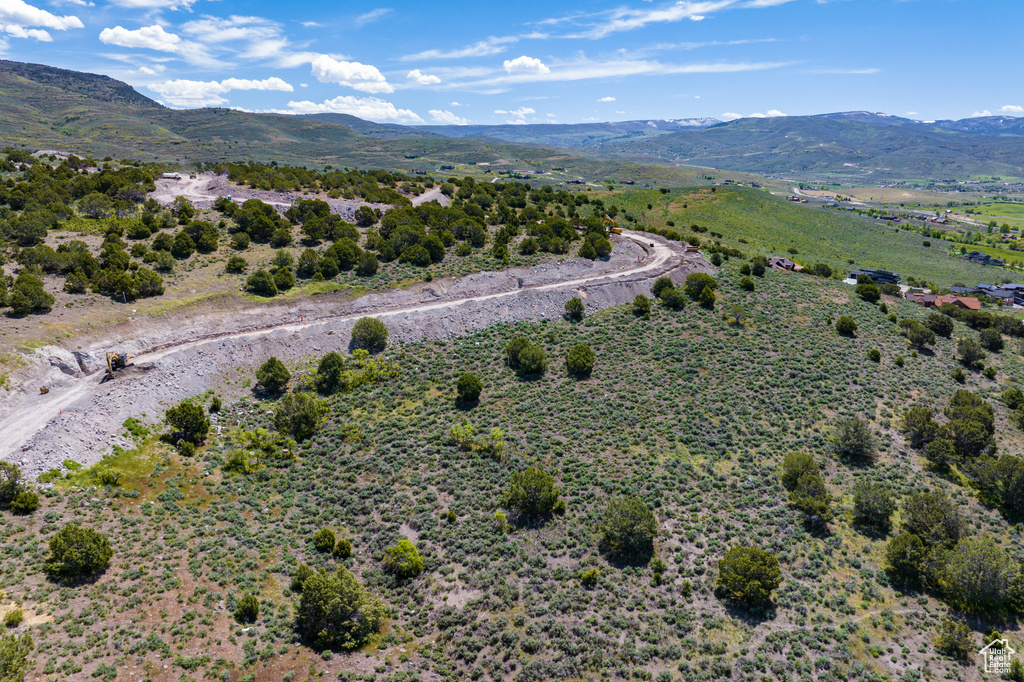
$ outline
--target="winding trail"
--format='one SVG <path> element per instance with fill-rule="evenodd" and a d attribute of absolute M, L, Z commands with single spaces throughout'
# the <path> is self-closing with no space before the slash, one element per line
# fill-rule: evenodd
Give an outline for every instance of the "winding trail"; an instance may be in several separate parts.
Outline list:
<path fill-rule="evenodd" d="M 143 346 L 133 355 L 134 371 L 119 373 L 118 380 L 101 385 L 102 372 L 66 379 L 46 395 L 24 394 L 0 422 L 0 459 L 20 463 L 26 476 L 33 477 L 70 457 L 86 465 L 99 459 L 123 430 L 122 423 L 129 416 L 161 414 L 164 406 L 218 386 L 226 374 L 241 366 L 249 367 L 271 354 L 297 358 L 324 351 L 321 347 L 346 348 L 352 323 L 367 315 L 387 320 L 396 338 L 446 338 L 496 322 L 555 317 L 564 303 L 564 290 L 589 291 L 588 305 L 600 307 L 623 302 L 641 291 L 649 292 L 649 280 L 687 266 L 692 271 L 708 269 L 705 261 L 697 254 L 686 254 L 681 245 L 647 234 L 626 231 L 621 235 L 643 249 L 633 265 L 617 271 L 602 270 L 585 276 L 550 281 L 563 266 L 570 274 L 574 269 L 565 265 L 546 271 L 533 268 L 516 277 L 503 271 L 491 272 L 482 293 L 474 295 L 449 294 L 449 288 L 428 292 L 433 300 L 408 301 L 408 292 L 388 292 L 366 296 L 312 318 L 196 336 L 196 331 L 180 330 L 181 337 Z"/>

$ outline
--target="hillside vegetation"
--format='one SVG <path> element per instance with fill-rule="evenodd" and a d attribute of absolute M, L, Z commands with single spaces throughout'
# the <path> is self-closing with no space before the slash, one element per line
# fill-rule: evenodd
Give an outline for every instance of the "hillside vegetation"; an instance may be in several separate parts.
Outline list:
<path fill-rule="evenodd" d="M 718 240 L 727 246 L 745 251 L 756 249 L 768 255 L 785 255 L 808 266 L 821 262 L 828 264 L 837 273 L 853 269 L 880 268 L 896 272 L 904 276 L 948 286 L 958 282 L 975 284 L 1017 275 L 1013 271 L 974 264 L 951 256 L 949 250 L 960 245 L 894 226 L 888 222 L 835 210 L 811 208 L 750 187 L 727 186 L 711 188 L 679 188 L 666 194 L 645 190 L 625 191 L 606 201 L 615 204 L 642 224 L 657 229 L 676 230 L 690 240 Z M 1016 261 L 1018 254 L 1008 254 Z"/>
<path fill-rule="evenodd" d="M 365 354 L 291 367 L 284 392 L 266 392 L 208 415 L 219 429 L 201 426 L 210 396 L 197 397 L 192 442 L 177 441 L 180 455 L 154 437 L 160 431 L 180 439 L 184 422 L 125 423 L 139 449 L 59 480 L 32 517 L 3 516 L 4 602 L 20 606 L 35 644 L 35 672 L 48 679 L 121 675 L 132 669 L 217 679 L 286 677 L 316 671 L 349 680 L 614 678 L 651 680 L 940 679 L 977 675 L 955 655 L 972 656 L 992 628 L 1019 642 L 1015 572 L 979 603 L 960 587 L 953 558 L 940 558 L 921 583 L 886 553 L 911 525 L 907 512 L 928 491 L 949 494 L 963 551 L 994 540 L 991 562 L 1022 559 L 1012 508 L 978 476 L 988 454 L 929 463 L 922 442 L 904 437 L 906 409 L 921 405 L 946 424 L 942 409 L 965 388 L 993 410 L 996 452 L 1018 452 L 1022 436 L 1001 391 L 1024 381 L 1015 341 L 984 359 L 989 375 L 967 366 L 963 384 L 954 377 L 958 340 L 977 333 L 955 321 L 951 334 L 911 351 L 895 322 L 836 282 L 772 270 L 744 292 L 738 262 L 729 260 L 719 273 L 711 307 L 655 305 L 646 319 L 626 305 L 571 322 L 493 327 L 452 343 L 412 343 L 375 360 Z M 71 520 L 110 539 L 111 564 L 83 582 L 45 573 L 51 538 Z M 753 546 L 778 562 L 778 579 L 764 593 L 716 589 L 728 549 Z M 316 630 L 318 598 L 342 588 L 364 616 L 340 630 Z M 786 488 L 788 453 L 804 453 L 818 486 L 816 507 Z M 870 482 L 897 504 L 865 523 L 854 494 Z M 562 357 L 580 343 L 594 350 L 594 368 L 586 379 L 567 375 Z M 835 425 L 853 418 L 867 425 L 867 448 L 849 455 Z M 616 528 L 645 519 L 655 520 L 650 544 L 620 545 Z M 480 378 L 483 392 L 471 403 L 456 401 L 456 380 L 468 372 Z M 973 614 L 962 640 L 935 639 L 958 614 Z M 297 429 L 306 402 L 327 418 L 311 435 Z M 884 298 L 894 316 L 926 322 L 925 310 Z M 548 359 L 540 371 L 521 369 L 531 346 Z M 832 321 L 850 316 L 856 336 L 837 335 Z M 504 347 L 517 336 L 516 374 Z M 340 368 L 341 384 L 323 384 L 332 367 Z M 333 385 L 318 399 L 310 387 Z"/>

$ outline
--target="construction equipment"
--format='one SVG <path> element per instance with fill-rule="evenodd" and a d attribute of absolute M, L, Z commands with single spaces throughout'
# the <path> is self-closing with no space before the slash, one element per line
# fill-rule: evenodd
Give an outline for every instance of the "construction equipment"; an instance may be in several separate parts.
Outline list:
<path fill-rule="evenodd" d="M 699 247 L 697 246 L 692 245 L 688 245 L 684 248 L 686 252 L 699 252 Z"/>
<path fill-rule="evenodd" d="M 128 353 L 121 354 L 114 352 L 107 352 L 106 355 L 108 370 L 101 382 L 102 383 L 115 378 L 115 372 L 129 366 L 130 356 Z"/>
<path fill-rule="evenodd" d="M 43 395 L 47 394 L 49 391 L 50 390 L 46 387 L 40 387 L 40 394 Z"/>
<path fill-rule="evenodd" d="M 196 179 L 197 177 L 196 173 L 190 173 L 189 179 Z"/>
<path fill-rule="evenodd" d="M 617 225 L 617 224 L 609 215 L 605 214 L 602 223 L 603 226 L 608 228 L 609 234 L 622 234 L 622 228 Z"/>

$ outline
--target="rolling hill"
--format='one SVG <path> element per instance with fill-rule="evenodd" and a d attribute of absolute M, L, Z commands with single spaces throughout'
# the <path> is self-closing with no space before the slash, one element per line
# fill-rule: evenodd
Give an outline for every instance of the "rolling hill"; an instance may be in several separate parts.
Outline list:
<path fill-rule="evenodd" d="M 253 160 L 279 163 L 399 168 L 434 172 L 444 165 L 489 164 L 492 171 L 564 168 L 570 176 L 595 181 L 611 178 L 693 183 L 700 167 L 802 179 L 873 183 L 902 179 L 920 180 L 980 176 L 1024 177 L 1024 122 L 1020 119 L 997 117 L 923 123 L 884 114 L 849 112 L 811 116 L 744 119 L 723 123 L 710 119 L 650 120 L 562 125 L 434 126 L 415 127 L 372 123 L 344 114 L 297 116 L 216 109 L 172 110 L 138 93 L 128 85 L 105 76 L 0 60 L 0 91 L 6 104 L 0 116 L 0 144 L 36 149 L 60 149 L 97 155 L 177 162 Z"/>

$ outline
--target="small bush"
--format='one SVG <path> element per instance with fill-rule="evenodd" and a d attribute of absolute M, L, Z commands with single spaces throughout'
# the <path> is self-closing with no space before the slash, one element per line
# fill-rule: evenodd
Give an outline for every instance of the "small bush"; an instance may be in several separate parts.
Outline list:
<path fill-rule="evenodd" d="M 513 512 L 516 517 L 522 520 L 537 520 L 550 515 L 560 494 L 560 489 L 556 486 L 554 477 L 546 473 L 537 467 L 531 466 L 523 471 L 514 473 L 511 478 L 510 483 L 503 500 L 503 506 Z"/>
<path fill-rule="evenodd" d="M 573 346 L 568 353 L 566 359 L 566 367 L 569 375 L 577 377 L 585 377 L 590 375 L 593 369 L 595 361 L 595 356 L 589 345 L 581 343 Z"/>
<path fill-rule="evenodd" d="M 274 426 L 280 432 L 290 434 L 296 441 L 303 441 L 315 434 L 328 410 L 326 402 L 307 393 L 287 394 L 278 404 L 274 414 Z"/>
<path fill-rule="evenodd" d="M 334 551 L 336 543 L 336 537 L 333 531 L 327 528 L 322 528 L 315 533 L 312 538 L 313 544 L 317 551 L 325 553 Z"/>
<path fill-rule="evenodd" d="M 873 456 L 877 447 L 874 436 L 871 431 L 867 422 L 857 417 L 838 420 L 834 429 L 829 438 L 834 452 L 841 457 L 852 459 L 866 459 Z"/>
<path fill-rule="evenodd" d="M 248 266 L 246 259 L 238 255 L 232 255 L 228 260 L 226 266 L 226 271 L 232 273 L 244 273 Z"/>
<path fill-rule="evenodd" d="M 658 532 L 657 521 L 653 512 L 642 500 L 636 497 L 621 496 L 610 500 L 603 516 L 600 527 L 603 538 L 602 543 L 607 551 L 613 555 L 626 558 L 641 558 L 649 556 L 654 550 L 654 541 Z"/>
<path fill-rule="evenodd" d="M 334 548 L 333 552 L 335 556 L 341 559 L 347 559 L 351 557 L 353 553 L 353 547 L 351 541 L 343 538 L 338 540 Z"/>
<path fill-rule="evenodd" d="M 853 336 L 857 330 L 857 325 L 851 316 L 840 316 L 837 321 L 835 327 L 838 333 L 845 336 Z"/>
<path fill-rule="evenodd" d="M 868 358 L 873 362 L 878 363 L 881 361 L 881 352 L 877 349 L 870 349 L 867 354 Z"/>
<path fill-rule="evenodd" d="M 755 290 L 755 284 L 753 280 L 748 277 L 742 277 L 739 283 L 740 288 L 746 291 L 750 292 Z"/>
<path fill-rule="evenodd" d="M 275 297 L 278 293 L 278 288 L 274 278 L 271 274 L 262 269 L 258 269 L 246 279 L 246 286 L 248 290 L 258 295 L 268 297 Z"/>
<path fill-rule="evenodd" d="M 564 307 L 565 311 L 565 317 L 570 320 L 575 321 L 579 321 L 583 318 L 585 307 L 583 301 L 578 297 L 573 297 L 567 301 Z"/>
<path fill-rule="evenodd" d="M 861 523 L 883 530 L 888 529 L 890 522 L 890 518 L 896 509 L 896 502 L 890 489 L 884 484 L 865 481 L 860 481 L 854 486 L 853 497 L 854 518 Z"/>
<path fill-rule="evenodd" d="M 589 588 L 597 585 L 599 577 L 599 572 L 597 568 L 590 568 L 580 572 L 579 577 L 580 583 L 584 586 Z"/>
<path fill-rule="evenodd" d="M 719 560 L 719 574 L 717 586 L 724 591 L 731 600 L 748 608 L 757 608 L 769 602 L 772 591 L 780 585 L 782 577 L 777 558 L 773 555 L 755 547 L 735 546 L 726 552 L 723 558 Z"/>
<path fill-rule="evenodd" d="M 7 628 L 16 628 L 24 621 L 24 614 L 23 610 L 19 608 L 15 608 L 4 615 L 4 623 Z M 2 669 L 1 665 L 0 669 Z"/>
<path fill-rule="evenodd" d="M 371 352 L 380 352 L 386 348 L 389 332 L 385 324 L 376 318 L 364 317 L 355 323 L 352 333 L 352 342 L 355 347 L 365 349 Z"/>
<path fill-rule="evenodd" d="M 936 633 L 935 642 L 936 650 L 943 654 L 965 662 L 971 660 L 976 648 L 970 627 L 964 623 L 950 618 L 944 618 L 941 622 Z"/>
<path fill-rule="evenodd" d="M 807 473 L 819 475 L 819 467 L 810 454 L 802 452 L 790 452 L 785 457 L 781 469 L 780 477 L 783 487 L 791 491 L 795 489 L 800 477 Z"/>
<path fill-rule="evenodd" d="M 39 507 L 39 495 L 35 492 L 30 490 L 26 490 L 18 493 L 15 497 L 10 506 L 12 512 L 21 515 L 26 515 L 34 513 Z"/>
<path fill-rule="evenodd" d="M 640 294 L 635 297 L 632 306 L 632 311 L 635 316 L 649 316 L 652 306 L 651 299 L 644 295 Z"/>
<path fill-rule="evenodd" d="M 260 607 L 258 599 L 253 594 L 245 594 L 238 602 L 234 614 L 236 621 L 243 624 L 250 623 L 254 623 L 258 620 Z"/>
<path fill-rule="evenodd" d="M 49 545 L 50 555 L 45 564 L 45 570 L 53 576 L 75 579 L 90 576 L 105 570 L 114 554 L 108 539 L 99 532 L 70 523 L 63 528 L 50 539 Z"/>
<path fill-rule="evenodd" d="M 267 391 L 273 393 L 280 392 L 287 384 L 291 378 L 291 374 L 280 360 L 273 355 L 258 368 L 256 375 L 257 383 Z"/>
<path fill-rule="evenodd" d="M 518 352 L 518 371 L 520 375 L 526 376 L 543 374 L 547 367 L 547 356 L 543 349 L 531 343 Z"/>
<path fill-rule="evenodd" d="M 186 441 L 195 444 L 201 443 L 208 433 L 210 428 L 210 422 L 204 409 L 191 401 L 183 401 L 178 405 L 168 409 L 166 413 L 166 421 L 174 429 L 180 440 Z"/>
<path fill-rule="evenodd" d="M 686 294 L 693 300 L 700 300 L 706 288 L 713 294 L 714 291 L 717 287 L 717 281 L 709 275 L 702 273 L 693 273 L 687 276 L 685 287 Z"/>
<path fill-rule="evenodd" d="M 661 295 L 661 299 L 665 306 L 673 310 L 682 310 L 686 304 L 686 297 L 678 288 L 671 288 L 663 291 Z"/>
<path fill-rule="evenodd" d="M 402 579 L 408 579 L 418 575 L 424 570 L 424 562 L 417 548 L 407 539 L 403 538 L 394 545 L 386 549 L 383 564 L 385 570 Z"/>
<path fill-rule="evenodd" d="M 478 400 L 483 388 L 482 383 L 478 377 L 472 373 L 464 373 L 458 378 L 456 387 L 459 401 L 470 403 Z"/>
<path fill-rule="evenodd" d="M 334 575 L 312 572 L 302 583 L 301 597 L 295 615 L 296 628 L 306 641 L 318 649 L 338 648 L 344 650 L 352 650 L 364 645 L 375 634 L 379 631 L 388 611 L 379 599 L 369 594 L 350 571 L 342 567 Z"/>
<path fill-rule="evenodd" d="M 659 277 L 655 282 L 652 288 L 652 293 L 655 298 L 661 298 L 664 291 L 675 288 L 672 280 L 667 277 Z"/>

